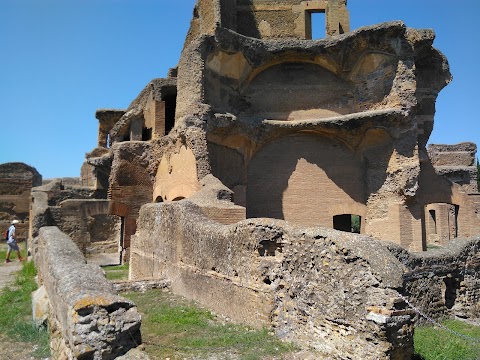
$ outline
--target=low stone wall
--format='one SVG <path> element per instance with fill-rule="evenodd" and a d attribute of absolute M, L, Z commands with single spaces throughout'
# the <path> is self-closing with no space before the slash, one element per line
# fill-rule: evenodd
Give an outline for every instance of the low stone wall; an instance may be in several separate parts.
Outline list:
<path fill-rule="evenodd" d="M 391 251 L 406 268 L 403 275 L 404 285 L 402 292 L 410 301 L 416 307 L 424 313 L 433 318 L 452 317 L 480 319 L 480 235 L 469 239 L 455 239 L 447 244 L 444 248 L 431 250 L 421 253 L 412 254 L 394 245 L 388 245 Z M 420 322 L 425 320 L 419 317 Z"/>
<path fill-rule="evenodd" d="M 39 283 L 45 288 L 50 304 L 49 324 L 52 335 L 52 350 L 54 359 L 113 359 L 124 354 L 141 343 L 141 336 L 140 332 L 141 318 L 134 303 L 117 295 L 111 283 L 106 280 L 101 269 L 97 266 L 87 264 L 83 255 L 71 239 L 56 227 L 44 227 L 39 230 L 39 235 L 33 242 L 35 257 L 35 263 L 38 271 Z"/>
<path fill-rule="evenodd" d="M 206 218 L 200 207 L 188 201 L 144 205 L 140 213 L 138 230 L 132 241 L 130 273 L 132 279 L 159 278 L 170 280 L 173 292 L 198 301 L 211 309 L 236 321 L 259 327 L 271 327 L 279 337 L 322 351 L 327 358 L 390 359 L 406 359 L 411 357 L 413 350 L 413 312 L 409 311 L 397 291 L 403 284 L 403 266 L 384 246 L 369 237 L 349 234 L 323 228 L 304 228 L 292 226 L 286 221 L 267 219 L 248 219 L 232 225 L 224 225 Z"/>

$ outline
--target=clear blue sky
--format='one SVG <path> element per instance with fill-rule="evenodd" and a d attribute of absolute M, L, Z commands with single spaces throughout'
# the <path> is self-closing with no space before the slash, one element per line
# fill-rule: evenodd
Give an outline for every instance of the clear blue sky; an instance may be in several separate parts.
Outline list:
<path fill-rule="evenodd" d="M 0 0 L 0 37 L 2 41 L 0 56 L 0 116 L 2 135 L 0 150 L 0 163 L 18 161 L 34 166 L 45 178 L 69 176 L 78 176 L 86 153 L 95 147 L 97 136 L 97 121 L 94 115 L 97 108 L 126 108 L 151 79 L 166 76 L 167 70 L 177 64 L 192 13 L 194 0 Z M 455 143 L 470 140 L 480 145 L 479 116 L 477 110 L 480 76 L 476 64 L 480 59 L 479 0 L 348 0 L 352 29 L 385 21 L 402 20 L 410 27 L 433 28 L 438 36 L 434 45 L 448 57 L 454 81 L 442 91 L 438 99 L 435 127 L 429 143 Z"/>

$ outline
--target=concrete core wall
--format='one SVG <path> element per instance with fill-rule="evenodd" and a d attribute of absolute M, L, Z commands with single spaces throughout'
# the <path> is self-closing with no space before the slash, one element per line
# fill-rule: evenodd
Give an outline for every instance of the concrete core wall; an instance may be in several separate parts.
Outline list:
<path fill-rule="evenodd" d="M 369 237 L 320 228 L 305 228 L 293 226 L 287 222 L 270 219 L 250 219 L 226 226 L 206 218 L 200 207 L 189 201 L 145 205 L 141 208 L 138 230 L 132 241 L 130 279 L 161 278 L 172 281 L 172 291 L 198 301 L 211 309 L 236 321 L 258 327 L 271 326 L 279 337 L 312 347 L 330 357 L 372 359 L 409 359 L 413 352 L 413 319 L 419 320 L 419 314 L 405 302 L 405 298 L 422 311 L 436 318 L 446 315 L 478 320 L 479 314 L 478 304 L 480 293 L 479 238 L 448 243 L 446 250 L 422 255 L 414 255 L 395 245 L 376 241 Z"/>
<path fill-rule="evenodd" d="M 171 279 L 174 292 L 196 300 L 231 319 L 257 327 L 271 326 L 280 337 L 310 346 L 331 356 L 346 355 L 367 359 L 408 359 L 412 352 L 412 331 L 411 314 L 403 308 L 395 289 L 402 285 L 401 266 L 385 247 L 366 237 L 355 238 L 348 234 L 320 228 L 298 228 L 281 221 L 268 219 L 247 220 L 231 225 L 222 225 L 206 218 L 199 207 L 183 199 L 178 202 L 144 205 L 141 210 L 138 230 L 132 241 L 130 275 L 133 280 L 152 277 Z M 372 337 L 376 341 L 366 341 Z"/>

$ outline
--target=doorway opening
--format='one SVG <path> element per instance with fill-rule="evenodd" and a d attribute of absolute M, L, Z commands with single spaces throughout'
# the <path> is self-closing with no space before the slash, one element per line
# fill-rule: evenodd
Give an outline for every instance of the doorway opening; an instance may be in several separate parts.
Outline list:
<path fill-rule="evenodd" d="M 176 103 L 177 95 L 176 88 L 172 88 L 167 91 L 166 95 L 162 99 L 165 103 L 165 135 L 168 134 L 175 124 L 175 119 Z"/>
<path fill-rule="evenodd" d="M 425 206 L 425 217 L 424 215 L 426 241 L 427 245 L 436 246 L 438 245 L 443 246 L 449 241 L 457 237 L 458 237 L 458 220 L 459 206 L 454 204 L 444 203 L 432 203 Z"/>

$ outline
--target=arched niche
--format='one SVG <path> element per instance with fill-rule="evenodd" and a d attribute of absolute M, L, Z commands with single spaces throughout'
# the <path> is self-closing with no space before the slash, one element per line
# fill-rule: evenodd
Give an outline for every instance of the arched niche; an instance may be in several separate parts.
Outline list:
<path fill-rule="evenodd" d="M 352 113 L 354 108 L 354 89 L 352 83 L 343 79 L 324 67 L 312 62 L 294 61 L 286 61 L 266 68 L 255 76 L 242 91 L 242 96 L 246 104 L 245 109 L 242 116 L 278 120 L 301 120 L 315 118 L 323 118 L 343 114 Z"/>
<path fill-rule="evenodd" d="M 163 201 L 170 201 L 178 197 L 187 198 L 197 191 L 199 187 L 198 183 L 196 161 L 195 157 L 192 150 L 186 146 L 182 146 L 168 157 L 164 155 L 161 160 L 157 171 L 152 199 L 156 200 L 160 198 Z"/>
<path fill-rule="evenodd" d="M 261 148 L 254 156 L 248 166 L 247 193 L 247 217 L 265 217 L 281 219 L 308 226 L 318 225 L 332 227 L 332 217 L 338 214 L 338 204 L 342 204 L 343 213 L 352 214 L 363 214 L 365 210 L 358 211 L 365 208 L 365 194 L 364 171 L 361 160 L 350 150 L 334 139 L 311 133 L 296 133 L 276 140 Z"/>

